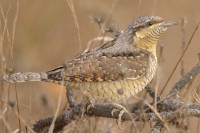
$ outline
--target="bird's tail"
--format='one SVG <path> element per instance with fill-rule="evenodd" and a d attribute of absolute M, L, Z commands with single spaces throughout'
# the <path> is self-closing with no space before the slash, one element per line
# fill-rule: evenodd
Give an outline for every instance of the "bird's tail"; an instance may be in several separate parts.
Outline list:
<path fill-rule="evenodd" d="M 47 76 L 48 76 L 46 72 L 37 73 L 29 72 L 18 72 L 20 73 L 16 73 L 9 75 L 11 74 L 4 75 L 3 80 L 5 80 L 9 82 L 15 83 L 20 82 L 36 81 L 40 81 L 47 80 Z"/>

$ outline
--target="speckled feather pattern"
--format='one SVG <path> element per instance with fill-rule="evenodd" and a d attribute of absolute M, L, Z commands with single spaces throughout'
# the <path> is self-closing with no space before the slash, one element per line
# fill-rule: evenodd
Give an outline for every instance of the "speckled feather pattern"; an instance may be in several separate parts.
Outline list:
<path fill-rule="evenodd" d="M 65 85 L 75 89 L 80 89 L 83 94 L 90 99 L 94 99 L 96 101 L 100 100 L 107 101 L 116 101 L 120 99 L 126 99 L 135 94 L 136 94 L 146 86 L 152 79 L 156 71 L 157 63 L 157 58 L 152 54 L 149 51 L 136 48 L 134 50 L 128 51 L 128 50 L 124 53 L 112 54 L 108 53 L 95 54 L 90 51 L 92 53 L 86 53 L 72 60 L 65 63 L 65 67 L 54 70 L 49 72 L 47 81 L 58 83 L 62 81 L 62 77 Z"/>
<path fill-rule="evenodd" d="M 134 51 L 126 51 L 126 53 L 120 53 L 116 54 L 106 53 L 97 54 L 93 52 L 93 53 L 86 56 L 83 55 L 75 59 L 70 61 L 65 64 L 65 67 L 62 72 L 62 76 L 65 77 L 66 82 L 67 81 L 84 82 L 88 82 L 109 81 L 113 81 L 125 79 L 136 79 L 145 74 L 149 66 L 149 53 L 144 51 L 144 50 L 135 49 Z M 56 73 L 55 78 L 57 75 Z"/>
<path fill-rule="evenodd" d="M 140 69 L 137 69 L 135 74 L 135 71 L 132 72 L 134 73 L 129 73 L 128 76 L 132 75 L 132 78 L 121 78 L 120 76 L 120 79 L 104 81 L 99 82 L 97 81 L 90 82 L 84 81 L 85 82 L 70 81 L 66 81 L 64 85 L 69 86 L 75 89 L 81 89 L 81 92 L 83 92 L 84 96 L 89 97 L 87 98 L 92 99 L 95 101 L 112 101 L 125 100 L 129 98 L 131 96 L 136 94 L 142 90 L 152 79 L 156 71 L 157 63 L 157 59 L 154 57 L 150 58 L 149 58 L 147 63 L 148 65 L 149 66 L 144 69 L 146 70 L 141 76 L 137 75 L 135 78 L 137 71 L 140 71 Z"/>

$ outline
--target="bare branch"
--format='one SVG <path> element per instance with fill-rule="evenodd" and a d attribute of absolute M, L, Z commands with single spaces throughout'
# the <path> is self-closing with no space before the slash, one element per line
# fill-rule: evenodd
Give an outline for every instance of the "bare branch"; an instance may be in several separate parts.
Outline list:
<path fill-rule="evenodd" d="M 154 88 L 153 88 L 148 84 L 145 88 L 148 94 L 154 99 L 155 95 L 155 91 Z M 158 101 L 161 100 L 161 97 L 158 93 L 157 95 L 157 99 Z"/>
<path fill-rule="evenodd" d="M 164 125 L 163 122 L 160 121 L 156 123 L 153 128 L 152 128 L 150 133 L 160 133 L 162 128 L 163 128 Z"/>
<path fill-rule="evenodd" d="M 196 66 L 191 69 L 191 71 L 184 75 L 175 85 L 171 90 L 169 94 L 171 94 L 181 90 L 183 88 L 184 88 L 185 85 L 189 82 L 199 73 L 200 73 L 200 61 Z"/>
<path fill-rule="evenodd" d="M 163 101 L 164 102 L 158 104 L 158 110 L 161 111 L 175 111 L 181 108 L 184 109 L 195 109 L 200 110 L 200 104 L 188 103 L 186 103 L 172 99 L 170 99 Z"/>
<path fill-rule="evenodd" d="M 168 122 L 173 120 L 177 120 L 182 118 L 191 117 L 200 117 L 200 105 L 198 104 L 179 102 L 171 99 L 167 100 L 162 103 L 162 107 L 164 107 L 164 111 L 159 112 L 159 116 L 159 118 L 157 114 L 153 112 L 143 113 L 124 113 L 121 120 L 125 121 L 129 120 L 130 121 L 134 119 L 135 121 L 148 122 L 160 122 L 160 116 L 164 122 Z M 93 116 L 111 118 L 118 119 L 119 112 L 114 113 L 112 117 L 111 112 L 116 107 L 110 104 L 95 104 L 93 108 L 92 106 L 87 113 L 86 111 L 86 107 L 87 109 L 88 104 L 80 105 L 80 104 L 73 107 L 70 107 L 67 112 L 62 115 L 58 116 L 55 122 L 55 127 L 54 131 L 61 130 L 61 129 L 72 121 L 80 118 L 81 114 L 85 114 L 88 116 Z M 33 130 L 37 132 L 47 132 L 52 121 L 53 121 L 53 116 L 49 118 L 40 120 L 35 123 L 34 126 Z M 126 105 L 134 109 L 135 109 L 136 105 L 135 102 L 134 104 Z M 155 124 L 155 129 L 151 129 L 156 131 L 156 128 L 160 128 L 162 127 L 158 127 L 159 123 L 157 126 Z M 181 108 L 182 106 L 182 110 L 179 112 L 175 112 L 176 110 Z M 158 111 L 160 111 L 159 108 L 158 106 Z"/>
<path fill-rule="evenodd" d="M 55 122 L 55 126 L 53 131 L 55 132 L 60 130 L 61 129 L 66 125 L 70 123 L 71 121 L 79 118 L 81 111 L 81 106 L 75 106 L 71 108 L 69 108 L 67 112 L 57 117 Z M 50 126 L 53 121 L 54 117 L 55 116 L 47 118 L 46 119 L 42 119 L 36 122 L 33 126 L 33 130 L 38 133 L 44 133 L 48 132 Z"/>

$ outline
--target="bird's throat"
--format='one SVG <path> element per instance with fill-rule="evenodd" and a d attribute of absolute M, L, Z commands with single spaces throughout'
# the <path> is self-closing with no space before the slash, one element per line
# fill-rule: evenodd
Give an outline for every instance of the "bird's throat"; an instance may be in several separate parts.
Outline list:
<path fill-rule="evenodd" d="M 152 34 L 145 34 L 142 32 L 136 32 L 136 33 L 133 39 L 134 39 L 134 42 L 137 47 L 142 49 L 147 50 L 150 52 L 152 52 L 156 57 L 156 46 L 158 41 L 159 35 L 158 37 L 156 36 L 157 37 L 150 35 Z"/>

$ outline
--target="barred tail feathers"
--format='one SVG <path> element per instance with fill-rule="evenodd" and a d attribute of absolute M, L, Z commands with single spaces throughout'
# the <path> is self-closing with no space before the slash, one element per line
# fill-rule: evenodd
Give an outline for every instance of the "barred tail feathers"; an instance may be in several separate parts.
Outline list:
<path fill-rule="evenodd" d="M 46 72 L 37 73 L 29 72 L 18 72 L 20 73 L 15 73 L 10 75 L 10 74 L 5 75 L 3 78 L 3 80 L 7 80 L 6 81 L 14 83 L 21 82 L 37 81 L 47 80 L 47 76 L 48 76 Z"/>

